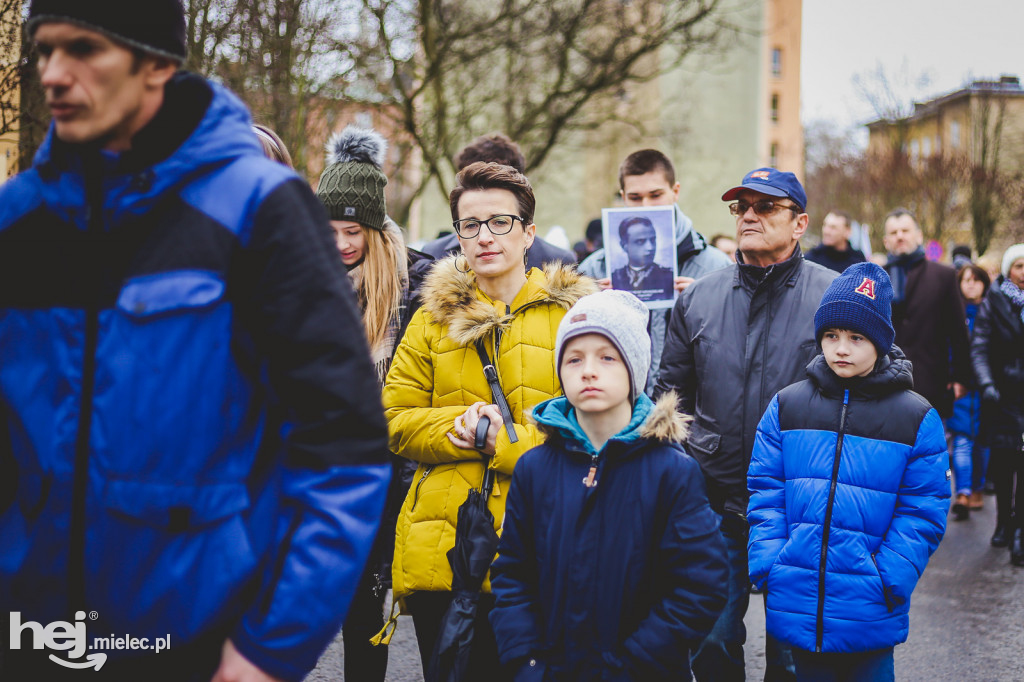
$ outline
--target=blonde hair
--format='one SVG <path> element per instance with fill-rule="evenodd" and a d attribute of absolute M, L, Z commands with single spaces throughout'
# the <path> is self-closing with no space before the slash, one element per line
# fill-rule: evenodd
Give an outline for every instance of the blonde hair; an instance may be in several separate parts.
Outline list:
<path fill-rule="evenodd" d="M 371 350 L 375 350 L 386 340 L 393 317 L 399 314 L 404 295 L 408 287 L 408 268 L 404 240 L 398 226 L 389 218 L 385 218 L 384 230 L 378 230 L 362 226 L 366 246 L 357 291 L 363 311 L 363 324 Z"/>

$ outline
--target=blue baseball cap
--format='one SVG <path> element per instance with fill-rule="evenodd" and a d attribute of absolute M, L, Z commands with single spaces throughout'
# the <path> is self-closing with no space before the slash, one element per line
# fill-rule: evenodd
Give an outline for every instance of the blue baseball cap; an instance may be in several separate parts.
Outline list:
<path fill-rule="evenodd" d="M 740 191 L 749 190 L 776 197 L 788 197 L 802 209 L 806 209 L 807 199 L 805 191 L 798 179 L 793 173 L 780 171 L 769 167 L 764 167 L 752 171 L 745 175 L 740 185 L 726 191 L 722 196 L 722 201 L 730 201 L 736 199 Z"/>

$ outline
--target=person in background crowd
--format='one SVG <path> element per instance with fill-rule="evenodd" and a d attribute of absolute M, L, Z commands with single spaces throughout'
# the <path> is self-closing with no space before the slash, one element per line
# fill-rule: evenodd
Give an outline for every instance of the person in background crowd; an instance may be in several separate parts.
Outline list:
<path fill-rule="evenodd" d="M 490 162 L 514 167 L 521 175 L 525 173 L 526 161 L 518 145 L 504 134 L 496 133 L 477 138 L 458 153 L 454 160 L 456 168 L 460 171 L 475 162 Z M 529 267 L 541 269 L 548 263 L 558 263 L 573 265 L 577 262 L 575 253 L 556 246 L 536 235 L 529 250 L 527 261 Z M 450 234 L 423 245 L 422 251 L 439 260 L 460 251 L 460 244 L 456 234 Z"/>
<path fill-rule="evenodd" d="M 731 262 L 736 263 L 737 242 L 734 238 L 721 234 L 717 234 L 710 239 L 710 245 L 725 253 L 729 258 Z"/>
<path fill-rule="evenodd" d="M 961 244 L 954 247 L 951 254 L 952 266 L 955 270 L 959 271 L 964 267 L 972 264 L 972 251 L 970 246 Z"/>
<path fill-rule="evenodd" d="M 978 438 L 981 409 L 981 400 L 978 391 L 972 390 L 954 402 L 952 417 L 948 418 L 946 427 L 951 436 L 952 457 L 956 496 L 952 508 L 955 519 L 959 521 L 967 519 L 971 510 L 983 509 L 983 492 L 988 464 L 988 449 Z M 968 263 L 958 271 L 957 277 L 966 312 L 966 320 L 970 334 L 974 330 L 977 311 L 990 286 L 990 280 L 983 268 Z"/>
<path fill-rule="evenodd" d="M 766 630 L 793 646 L 798 681 L 838 680 L 888 682 L 895 680 L 893 648 L 907 639 L 911 594 L 944 533 L 949 500 L 946 443 L 939 414 L 913 389 L 912 371 L 901 350 L 893 345 L 894 331 L 890 322 L 891 283 L 879 265 L 854 264 L 829 285 L 814 316 L 815 333 L 823 351 L 809 365 L 806 379 L 776 394 L 759 424 L 748 475 L 750 536 L 750 582 L 766 589 Z"/>
<path fill-rule="evenodd" d="M 675 211 L 675 233 L 677 257 L 677 268 L 673 284 L 676 291 L 684 291 L 695 279 L 715 270 L 728 266 L 731 262 L 725 254 L 707 245 L 703 236 L 694 229 L 692 220 L 681 211 L 677 203 L 680 187 L 673 164 L 667 156 L 658 150 L 644 149 L 632 153 L 624 159 L 619 169 L 620 193 L 627 207 L 673 206 Z M 652 359 L 650 375 L 645 384 L 646 393 L 652 394 L 661 365 L 671 308 L 650 311 L 648 327 L 652 343 Z M 580 272 L 596 279 L 602 288 L 611 288 L 612 283 L 606 269 L 605 250 L 601 247 L 579 265 Z"/>
<path fill-rule="evenodd" d="M 414 314 L 387 377 L 383 395 L 393 452 L 420 464 L 399 516 L 393 570 L 394 599 L 403 599 L 412 614 L 425 673 L 445 611 L 452 600 L 452 572 L 447 555 L 454 545 L 457 511 L 471 488 L 480 489 L 487 468 L 495 472 L 494 490 L 487 502 L 497 529 L 502 525 L 509 482 L 520 455 L 542 441 L 540 431 L 527 420 L 528 411 L 541 401 L 558 396 L 562 390 L 554 371 L 555 334 L 565 311 L 581 297 L 597 290 L 593 281 L 576 273 L 572 266 L 549 264 L 544 271 L 526 267 L 528 249 L 534 241 L 535 198 L 528 180 L 513 167 L 477 161 L 461 171 L 450 197 L 450 208 L 463 253 L 443 259 L 433 267 L 422 289 L 422 307 Z M 480 597 L 470 656 L 468 680 L 497 680 L 498 651 L 487 618 L 494 600 L 486 593 Z M 484 372 L 483 353 L 496 370 L 502 394 L 506 396 L 512 421 L 504 421 Z M 491 420 L 483 450 L 474 449 L 474 435 L 482 414 Z"/>
<path fill-rule="evenodd" d="M 269 127 L 259 124 L 252 124 L 252 130 L 256 135 L 263 150 L 265 156 L 290 168 L 294 168 L 293 162 L 290 153 L 278 135 Z"/>
<path fill-rule="evenodd" d="M 39 78 L 54 120 L 31 168 L 0 186 L 0 498 L 0 611 L 21 614 L 21 647 L 5 646 L 0 677 L 6 680 L 78 680 L 90 673 L 61 667 L 33 645 L 39 623 L 137 640 L 167 638 L 168 650 L 110 649 L 94 670 L 96 680 L 301 681 L 340 628 L 377 531 L 389 477 L 386 428 L 355 297 L 332 246 L 327 216 L 302 177 L 263 156 L 245 106 L 222 86 L 180 69 L 186 57 L 185 18 L 181 1 L 32 0 L 26 30 L 38 56 Z M 91 664 L 61 646 L 60 656 L 81 668 Z"/>
<path fill-rule="evenodd" d="M 419 303 L 417 293 L 434 259 L 405 247 L 400 229 L 387 215 L 384 189 L 388 181 L 382 170 L 387 142 L 373 130 L 349 126 L 328 141 L 325 168 L 320 178 L 316 194 L 328 212 L 338 251 L 359 301 L 363 325 L 381 389 L 398 343 Z M 387 647 L 373 647 L 369 641 L 384 625 L 383 608 L 385 595 L 391 584 L 391 568 L 397 515 L 409 487 L 415 467 L 406 460 L 391 454 L 392 476 L 381 526 L 343 627 L 345 679 L 384 682 L 388 660 Z"/>
<path fill-rule="evenodd" d="M 602 221 L 600 217 L 590 221 L 586 227 L 584 240 L 580 241 L 573 245 L 573 249 L 576 255 L 578 262 L 581 262 L 598 249 L 603 247 Z"/>
<path fill-rule="evenodd" d="M 822 238 L 820 243 L 805 254 L 806 259 L 840 273 L 853 264 L 862 262 L 866 260 L 863 252 L 853 248 L 849 241 L 852 230 L 852 220 L 850 215 L 844 211 L 832 210 L 826 215 L 822 225 Z"/>
<path fill-rule="evenodd" d="M 743 620 L 749 600 L 747 561 L 747 472 L 757 424 L 773 396 L 784 387 L 801 379 L 818 349 L 812 320 L 820 299 L 836 273 L 804 259 L 798 244 L 808 225 L 806 193 L 794 174 L 762 167 L 747 174 L 738 185 L 722 195 L 737 223 L 738 263 L 697 280 L 682 293 L 674 306 L 656 397 L 672 389 L 679 394 L 681 411 L 694 414 L 686 449 L 701 463 L 712 508 L 721 516 L 721 532 L 727 545 L 729 564 L 729 600 L 714 629 L 692 659 L 696 680 L 744 680 L 745 671 L 743 649 L 746 636 Z M 792 664 L 782 646 L 770 635 L 766 647 L 766 679 L 792 679 Z"/>
<path fill-rule="evenodd" d="M 1001 262 L 1000 258 L 989 255 L 979 257 L 976 261 L 976 264 L 984 269 L 988 275 L 990 282 L 994 282 L 1001 276 Z"/>
<path fill-rule="evenodd" d="M 726 601 L 726 560 L 716 518 L 708 504 L 699 467 L 680 447 L 686 436 L 686 419 L 676 412 L 676 396 L 667 394 L 656 406 L 642 390 L 650 358 L 646 307 L 629 293 L 608 290 L 580 299 L 561 321 L 556 339 L 555 362 L 566 395 L 540 403 L 532 414 L 547 441 L 523 455 L 511 483 L 498 556 L 492 567 L 496 603 L 491 618 L 503 665 L 520 679 L 565 680 L 631 679 L 648 682 L 689 679 L 689 653 L 709 632 Z"/>
<path fill-rule="evenodd" d="M 956 271 L 949 267 L 926 259 L 923 247 L 923 234 L 913 214 L 903 208 L 896 208 L 886 216 L 884 242 L 888 255 L 887 270 L 893 286 L 892 320 L 896 333 L 896 342 L 913 366 L 915 390 L 927 399 L 944 419 L 951 415 L 953 400 L 962 397 L 972 380 L 970 365 L 968 335 L 963 302 L 956 280 Z"/>
<path fill-rule="evenodd" d="M 1024 566 L 1024 509 L 1022 505 L 1022 487 L 1024 483 L 1024 359 L 1024 242 L 1010 247 L 1003 255 L 1001 275 L 991 287 L 978 312 L 971 347 L 971 359 L 983 401 L 982 436 L 991 447 L 991 465 L 989 473 L 996 487 L 997 523 L 991 542 L 996 547 L 1009 546 L 1013 565 Z"/>

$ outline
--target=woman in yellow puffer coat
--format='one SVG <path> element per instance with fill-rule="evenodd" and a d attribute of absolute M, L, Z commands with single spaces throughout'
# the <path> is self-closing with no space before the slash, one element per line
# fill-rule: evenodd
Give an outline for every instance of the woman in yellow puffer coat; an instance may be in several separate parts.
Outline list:
<path fill-rule="evenodd" d="M 535 236 L 533 191 L 526 177 L 511 167 L 479 162 L 464 168 L 449 199 L 462 253 L 436 263 L 421 290 L 422 308 L 414 315 L 393 359 L 383 393 L 392 452 L 420 463 L 399 516 L 393 570 L 394 598 L 403 598 L 413 616 L 424 669 L 430 657 L 443 613 L 451 600 L 451 570 L 446 554 L 454 545 L 457 510 L 471 488 L 480 488 L 487 466 L 495 470 L 495 481 L 488 505 L 498 530 L 503 520 L 507 488 L 519 456 L 543 440 L 526 416 L 537 403 L 562 393 L 554 368 L 555 334 L 565 312 L 578 298 L 598 290 L 594 281 L 565 266 L 548 265 L 544 270 L 525 270 L 525 255 Z M 480 599 L 470 663 L 470 679 L 486 679 L 472 672 L 494 677 L 497 672 L 497 654 L 487 616 L 493 601 L 487 593 Z M 486 379 L 476 343 L 482 340 L 509 403 L 518 443 L 511 443 Z M 480 452 L 472 447 L 476 426 L 481 414 L 492 420 L 486 445 Z"/>

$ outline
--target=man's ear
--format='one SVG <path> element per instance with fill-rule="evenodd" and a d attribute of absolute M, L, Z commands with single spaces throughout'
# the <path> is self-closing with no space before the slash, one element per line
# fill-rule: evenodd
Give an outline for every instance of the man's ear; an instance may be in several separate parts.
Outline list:
<path fill-rule="evenodd" d="M 807 230 L 809 223 L 809 217 L 807 213 L 801 213 L 797 218 L 797 222 L 793 232 L 793 236 L 794 240 L 799 241 Z"/>
<path fill-rule="evenodd" d="M 143 68 L 145 71 L 145 79 L 146 85 L 154 89 L 158 88 L 162 89 L 167 82 L 172 78 L 179 68 L 177 62 L 167 58 L 159 56 L 147 56 Z"/>

